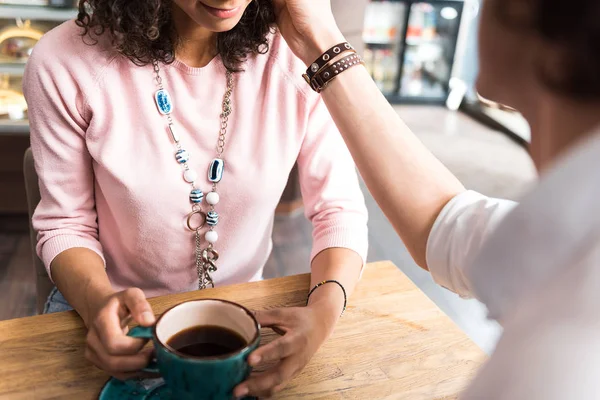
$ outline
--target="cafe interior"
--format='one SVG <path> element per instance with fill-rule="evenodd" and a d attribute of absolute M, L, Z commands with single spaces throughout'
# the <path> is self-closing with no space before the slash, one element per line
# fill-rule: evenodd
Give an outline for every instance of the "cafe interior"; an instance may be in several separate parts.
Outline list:
<path fill-rule="evenodd" d="M 527 151 L 530 138 L 528 125 L 517 111 L 483 99 L 474 87 L 478 67 L 477 40 L 480 0 L 400 0 L 394 1 L 332 0 L 333 13 L 340 29 L 362 57 L 372 79 L 413 133 L 466 187 L 488 196 L 517 200 L 536 180 L 537 174 Z M 307 365 L 275 398 L 288 399 L 455 399 L 495 347 L 502 330 L 499 325 L 488 318 L 486 307 L 475 299 L 464 299 L 437 284 L 428 272 L 417 265 L 362 181 L 361 185 L 369 215 L 367 264 L 332 337 L 323 345 Z M 106 372 L 94 367 L 84 355 L 87 329 L 75 311 L 43 315 L 44 307 L 54 286 L 36 250 L 37 236 L 30 220 L 40 200 L 39 176 L 30 147 L 28 107 L 22 92 L 24 69 L 33 48 L 45 33 L 78 16 L 74 0 L 0 0 L 0 399 L 175 398 L 164 393 L 149 397 L 163 382 L 150 379 L 131 384 L 115 383 Z M 200 299 L 224 299 L 254 310 L 303 306 L 309 289 L 312 226 L 305 216 L 298 165 L 292 169 L 273 216 L 273 247 L 259 282 L 223 286 L 151 298 L 152 311 L 158 316 L 177 304 Z M 200 306 L 217 320 L 230 312 L 224 302 Z M 268 343 L 282 333 L 262 327 L 261 343 Z M 162 325 L 178 318 L 178 306 L 165 315 Z M 221 373 L 214 376 L 212 381 L 223 381 L 230 365 L 223 363 Z M 159 364 L 172 355 L 155 350 Z M 167 334 L 158 322 L 154 338 Z M 139 337 L 152 338 L 152 332 L 144 331 Z M 179 370 L 179 360 L 171 366 L 171 372 Z M 253 333 L 245 339 L 252 345 Z M 256 329 L 249 318 L 249 330 Z"/>

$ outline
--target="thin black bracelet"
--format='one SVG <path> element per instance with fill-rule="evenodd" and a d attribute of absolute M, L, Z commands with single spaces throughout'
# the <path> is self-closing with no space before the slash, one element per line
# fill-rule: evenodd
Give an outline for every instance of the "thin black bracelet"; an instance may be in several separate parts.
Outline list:
<path fill-rule="evenodd" d="M 309 291 L 307 298 L 307 306 L 310 299 L 310 297 L 315 290 L 321 286 L 328 283 L 334 283 L 338 285 L 342 290 L 344 297 L 344 302 L 343 309 L 341 315 L 345 312 L 347 303 L 347 297 L 346 292 L 344 287 L 341 283 L 336 280 L 326 280 L 318 283 Z"/>

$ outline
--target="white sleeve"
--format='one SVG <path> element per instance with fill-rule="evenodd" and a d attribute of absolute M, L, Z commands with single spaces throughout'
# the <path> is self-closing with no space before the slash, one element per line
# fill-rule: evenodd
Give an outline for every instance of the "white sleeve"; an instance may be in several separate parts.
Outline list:
<path fill-rule="evenodd" d="M 426 252 L 426 258 L 429 269 L 436 283 L 458 294 L 462 297 L 472 297 L 472 292 L 471 282 L 465 272 L 465 267 L 471 263 L 479 252 L 482 246 L 489 237 L 499 223 L 517 204 L 513 201 L 491 198 L 473 191 L 467 191 L 458 195 L 448 202 L 437 218 L 429 235 Z"/>

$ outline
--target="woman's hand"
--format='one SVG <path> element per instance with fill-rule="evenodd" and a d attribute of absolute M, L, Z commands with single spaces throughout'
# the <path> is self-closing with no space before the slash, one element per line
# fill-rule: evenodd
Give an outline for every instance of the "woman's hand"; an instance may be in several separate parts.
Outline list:
<path fill-rule="evenodd" d="M 249 362 L 252 367 L 275 362 L 274 366 L 264 372 L 253 373 L 249 379 L 236 387 L 233 394 L 237 397 L 242 397 L 248 395 L 264 397 L 269 397 L 280 390 L 307 365 L 309 361 L 323 343 L 331 334 L 337 318 L 333 319 L 328 312 L 318 307 L 307 306 L 309 307 L 287 308 L 256 312 L 256 316 L 262 327 L 269 327 L 283 336 L 259 348 L 249 356 Z"/>
<path fill-rule="evenodd" d="M 88 323 L 87 346 L 85 352 L 86 358 L 99 368 L 119 379 L 124 380 L 138 375 L 137 371 L 147 366 L 152 354 L 152 349 L 141 350 L 148 341 L 127 336 L 128 329 L 127 324 L 132 319 L 142 326 L 150 326 L 156 321 L 151 308 L 142 290 L 136 288 L 132 288 L 112 295 L 103 300 L 97 308 L 90 313 L 91 318 Z"/>
<path fill-rule="evenodd" d="M 280 31 L 293 52 L 307 65 L 311 63 L 332 46 L 345 40 L 337 25 L 332 13 L 330 0 L 274 0 L 277 17 L 277 23 Z"/>

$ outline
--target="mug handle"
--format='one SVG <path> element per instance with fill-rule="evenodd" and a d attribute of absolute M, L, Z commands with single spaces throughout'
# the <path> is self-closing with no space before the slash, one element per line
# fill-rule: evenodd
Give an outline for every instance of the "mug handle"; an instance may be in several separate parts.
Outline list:
<path fill-rule="evenodd" d="M 130 330 L 127 334 L 128 336 L 136 338 L 149 339 L 153 339 L 153 327 L 136 326 Z M 141 371 L 150 373 L 159 374 L 158 364 L 155 358 L 153 358 L 146 367 Z"/>

